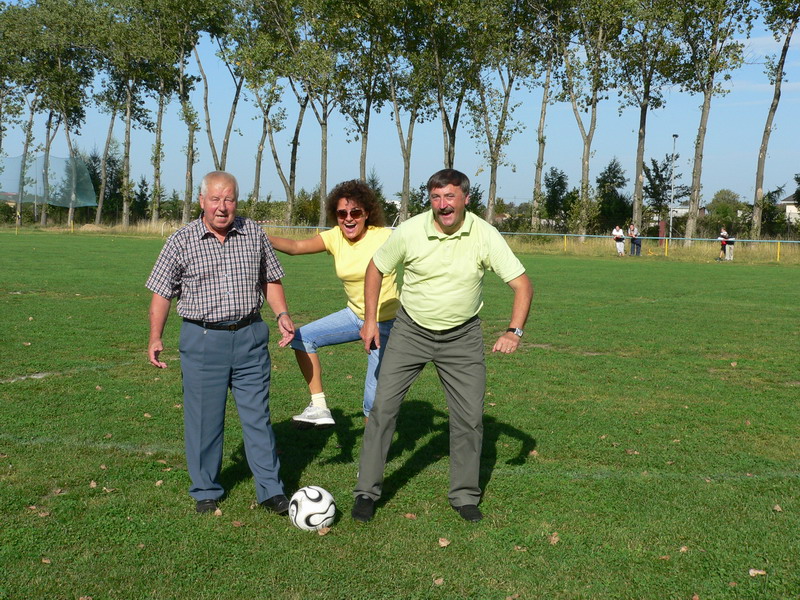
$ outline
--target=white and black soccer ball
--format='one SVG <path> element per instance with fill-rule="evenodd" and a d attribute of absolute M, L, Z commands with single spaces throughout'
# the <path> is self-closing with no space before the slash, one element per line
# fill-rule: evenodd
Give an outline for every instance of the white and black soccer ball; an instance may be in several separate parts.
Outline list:
<path fill-rule="evenodd" d="M 328 491 L 318 486 L 307 486 L 298 490 L 291 496 L 289 508 L 289 517 L 293 525 L 303 530 L 314 531 L 330 526 L 334 521 L 336 509 L 334 498 Z"/>

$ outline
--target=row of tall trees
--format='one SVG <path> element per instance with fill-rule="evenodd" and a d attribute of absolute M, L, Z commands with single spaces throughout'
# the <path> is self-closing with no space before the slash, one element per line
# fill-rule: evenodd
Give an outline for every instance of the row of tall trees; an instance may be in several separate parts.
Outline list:
<path fill-rule="evenodd" d="M 554 101 L 570 104 L 583 145 L 579 191 L 569 218 L 576 232 L 584 234 L 597 210 L 596 193 L 590 184 L 590 165 L 599 104 L 617 92 L 622 106 L 638 107 L 639 119 L 631 217 L 641 228 L 645 193 L 645 154 L 648 111 L 665 106 L 664 90 L 674 88 L 702 97 L 691 177 L 686 237 L 694 236 L 701 200 L 701 180 L 706 127 L 714 97 L 725 93 L 725 82 L 744 59 L 742 40 L 758 17 L 782 44 L 782 53 L 768 64 L 774 99 L 767 115 L 756 175 L 752 237 L 759 237 L 765 162 L 791 40 L 800 15 L 800 0 L 569 0 L 193 0 L 31 0 L 10 4 L 0 2 L 0 153 L 5 129 L 12 122 L 24 130 L 23 157 L 31 150 L 34 119 L 46 119 L 45 155 L 60 127 L 73 156 L 72 135 L 84 124 L 87 106 L 94 101 L 109 117 L 108 133 L 100 167 L 100 189 L 96 220 L 101 220 L 109 150 L 118 121 L 122 127 L 122 224 L 128 225 L 134 186 L 130 178 L 131 127 L 143 127 L 153 132 L 150 218 L 160 218 L 163 117 L 169 104 L 177 101 L 185 128 L 186 173 L 183 218 L 189 215 L 198 140 L 204 129 L 215 167 L 224 170 L 237 109 L 244 96 L 261 109 L 253 195 L 259 197 L 263 152 L 269 149 L 287 198 L 284 217 L 288 223 L 295 201 L 300 132 L 311 112 L 319 128 L 320 157 L 318 195 L 321 203 L 327 192 L 328 126 L 336 110 L 346 117 L 352 138 L 360 142 L 360 177 L 367 179 L 367 154 L 372 118 L 387 111 L 394 123 L 404 171 L 398 218 L 407 218 L 412 194 L 410 171 L 416 126 L 429 120 L 441 124 L 443 167 L 455 165 L 457 140 L 463 129 L 480 143 L 489 175 L 485 217 L 491 221 L 496 213 L 498 168 L 506 163 L 505 148 L 525 123 L 516 111 L 521 87 L 541 87 L 542 98 L 537 129 L 538 150 L 531 199 L 531 226 L 536 227 L 545 211 L 542 184 L 545 163 L 547 108 Z M 210 40 L 231 79 L 210 82 L 198 48 L 201 39 Z M 219 84 L 234 90 L 226 123 L 212 123 L 208 97 Z M 286 128 L 293 134 L 287 150 L 275 137 Z M 203 106 L 193 105 L 191 91 L 203 88 Z M 156 110 L 146 110 L 153 98 Z"/>

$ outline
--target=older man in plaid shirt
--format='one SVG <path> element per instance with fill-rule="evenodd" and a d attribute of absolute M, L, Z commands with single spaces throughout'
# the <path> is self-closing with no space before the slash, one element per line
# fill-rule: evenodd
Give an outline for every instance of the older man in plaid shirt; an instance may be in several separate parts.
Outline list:
<path fill-rule="evenodd" d="M 215 170 L 203 178 L 199 200 L 202 216 L 169 236 L 145 286 L 153 293 L 150 309 L 149 361 L 158 368 L 168 367 L 159 357 L 163 349 L 162 336 L 173 298 L 177 298 L 177 312 L 183 318 L 179 346 L 183 379 L 185 444 L 188 470 L 192 481 L 190 494 L 196 501 L 196 512 L 214 511 L 225 491 L 218 481 L 222 459 L 225 407 L 228 388 L 233 392 L 241 422 L 247 460 L 255 479 L 257 500 L 264 508 L 280 514 L 287 512 L 289 504 L 284 492 L 270 419 L 269 400 L 271 362 L 267 346 L 269 330 L 259 314 L 264 299 L 276 314 L 280 335 L 279 346 L 286 346 L 294 337 L 294 325 L 289 315 L 281 280 L 284 273 L 264 232 L 254 221 L 236 216 L 238 185 L 232 174 Z"/>

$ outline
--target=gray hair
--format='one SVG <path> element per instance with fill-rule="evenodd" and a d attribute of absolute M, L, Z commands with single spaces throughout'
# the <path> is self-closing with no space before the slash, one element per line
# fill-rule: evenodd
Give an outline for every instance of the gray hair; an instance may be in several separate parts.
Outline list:
<path fill-rule="evenodd" d="M 219 179 L 226 179 L 234 185 L 235 200 L 238 201 L 239 193 L 239 189 L 238 182 L 235 176 L 225 171 L 213 171 L 206 174 L 201 181 L 200 190 L 200 194 L 205 197 L 207 193 L 209 183 L 214 180 Z"/>

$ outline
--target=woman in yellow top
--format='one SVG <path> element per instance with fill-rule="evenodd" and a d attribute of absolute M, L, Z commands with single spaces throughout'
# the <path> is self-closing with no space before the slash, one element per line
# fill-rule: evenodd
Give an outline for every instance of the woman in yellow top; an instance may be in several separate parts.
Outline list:
<path fill-rule="evenodd" d="M 390 236 L 391 230 L 385 227 L 383 212 L 373 190 L 361 181 L 351 180 L 337 185 L 329 194 L 326 201 L 326 211 L 330 221 L 335 221 L 338 226 L 307 239 L 299 240 L 268 236 L 275 250 L 291 255 L 318 253 L 325 251 L 333 256 L 336 274 L 343 283 L 348 302 L 346 308 L 303 326 L 296 330 L 291 346 L 294 350 L 299 367 L 309 387 L 312 402 L 301 414 L 293 417 L 293 424 L 300 429 L 332 427 L 335 423 L 328 408 L 322 383 L 322 368 L 317 352 L 320 347 L 361 340 L 360 331 L 364 321 L 364 279 L 367 266 L 374 253 Z M 381 347 L 367 355 L 368 362 L 363 399 L 363 409 L 365 417 L 369 415 L 374 399 L 381 359 L 399 304 L 395 272 L 383 278 L 379 300 L 378 313 Z"/>

